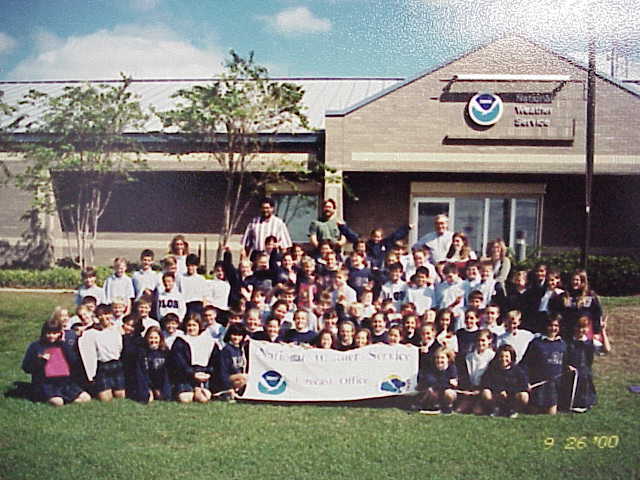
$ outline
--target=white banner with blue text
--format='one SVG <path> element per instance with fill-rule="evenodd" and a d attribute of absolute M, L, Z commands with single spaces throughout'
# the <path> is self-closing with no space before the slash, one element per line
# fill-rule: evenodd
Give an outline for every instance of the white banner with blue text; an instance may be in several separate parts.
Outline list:
<path fill-rule="evenodd" d="M 248 383 L 242 398 L 257 400 L 282 401 L 344 401 L 384 397 L 416 392 L 418 367 L 418 348 L 411 346 L 378 344 L 344 352 L 325 349 L 307 348 L 285 344 L 251 341 L 249 347 L 249 362 Z"/>

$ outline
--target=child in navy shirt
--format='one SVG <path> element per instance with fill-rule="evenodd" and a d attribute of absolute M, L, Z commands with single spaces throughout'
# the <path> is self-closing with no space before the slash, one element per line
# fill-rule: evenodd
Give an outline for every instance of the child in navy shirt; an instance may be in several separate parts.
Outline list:
<path fill-rule="evenodd" d="M 523 365 L 527 367 L 530 380 L 532 384 L 531 397 L 531 404 L 538 412 L 552 415 L 556 415 L 559 398 L 559 389 L 566 366 L 565 362 L 566 344 L 560 336 L 560 315 L 552 315 L 547 322 L 547 335 L 532 339 L 522 361 Z"/>
<path fill-rule="evenodd" d="M 529 401 L 529 380 L 525 369 L 516 363 L 516 351 L 511 345 L 505 344 L 498 349 L 488 369 L 482 377 L 481 382 L 482 391 L 481 396 L 483 407 L 494 416 L 502 415 L 512 417 L 517 416 L 518 412 L 524 411 Z"/>
<path fill-rule="evenodd" d="M 453 410 L 453 404 L 457 398 L 456 390 L 458 383 L 458 378 L 457 369 L 454 362 L 454 352 L 446 348 L 442 347 L 434 352 L 431 362 L 423 370 L 419 371 L 418 380 L 418 390 L 424 392 L 421 399 L 423 408 L 420 413 L 431 414 L 451 414 Z"/>

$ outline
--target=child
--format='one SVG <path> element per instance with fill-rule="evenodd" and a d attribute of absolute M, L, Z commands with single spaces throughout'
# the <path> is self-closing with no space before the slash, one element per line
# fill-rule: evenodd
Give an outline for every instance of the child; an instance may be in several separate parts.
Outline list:
<path fill-rule="evenodd" d="M 456 367 L 454 363 L 454 352 L 442 346 L 435 351 L 432 358 L 432 362 L 424 369 L 419 371 L 418 390 L 424 392 L 422 396 L 421 401 L 423 408 L 419 413 L 432 414 L 437 414 L 442 413 L 446 415 L 453 413 L 453 404 L 457 398 L 456 390 L 458 383 L 458 376 Z"/>
<path fill-rule="evenodd" d="M 197 313 L 201 315 L 205 299 L 209 294 L 210 287 L 206 279 L 197 272 L 199 265 L 199 259 L 197 255 L 193 254 L 189 254 L 186 258 L 186 273 L 177 277 L 177 285 L 179 290 L 183 295 L 186 307 L 186 314 Z"/>
<path fill-rule="evenodd" d="M 492 417 L 502 415 L 515 418 L 519 411 L 524 411 L 529 401 L 529 380 L 525 369 L 516 364 L 516 351 L 512 346 L 505 344 L 499 348 L 481 380 L 481 400 L 485 410 L 491 412 Z"/>
<path fill-rule="evenodd" d="M 380 300 L 383 301 L 388 299 L 393 301 L 395 311 L 399 312 L 403 303 L 407 301 L 408 287 L 406 283 L 401 279 L 403 271 L 402 263 L 397 262 L 390 265 L 388 271 L 388 276 L 389 280 L 382 286 Z"/>
<path fill-rule="evenodd" d="M 135 296 L 135 292 L 132 280 L 126 273 L 127 265 L 126 259 L 122 257 L 118 257 L 114 259 L 113 266 L 113 274 L 106 279 L 104 287 L 105 299 L 105 304 L 111 304 L 114 298 L 119 297 L 124 298 L 127 302 L 125 310 L 125 315 L 131 311 L 131 303 Z"/>
<path fill-rule="evenodd" d="M 586 271 L 582 270 L 576 270 L 571 277 L 570 286 L 563 296 L 561 305 L 563 322 L 561 335 L 568 339 L 572 336 L 579 317 L 586 315 L 590 317 L 593 331 L 589 333 L 590 338 L 595 333 L 600 333 L 603 312 L 598 295 L 594 291 L 590 289 Z"/>
<path fill-rule="evenodd" d="M 192 313 L 184 320 L 184 327 L 185 335 L 175 339 L 169 357 L 170 375 L 176 391 L 178 402 L 183 403 L 190 403 L 194 401 L 200 403 L 206 403 L 211 399 L 210 378 L 214 371 L 214 363 L 216 356 L 215 342 L 206 330 L 206 325 L 200 316 Z"/>
<path fill-rule="evenodd" d="M 505 329 L 503 325 L 498 324 L 498 320 L 500 319 L 500 306 L 496 303 L 490 303 L 485 309 L 481 317 L 481 325 L 485 328 L 491 331 L 495 337 L 499 336 L 505 333 Z"/>
<path fill-rule="evenodd" d="M 365 266 L 365 258 L 364 254 L 353 251 L 349 258 L 350 259 L 348 273 L 348 284 L 356 293 L 359 297 L 365 287 L 369 286 L 373 280 L 373 275 L 370 269 Z"/>
<path fill-rule="evenodd" d="M 479 315 L 479 311 L 475 309 L 470 309 L 465 312 L 465 327 L 456 331 L 456 335 L 458 346 L 458 354 L 461 358 L 465 358 L 467 354 L 473 352 L 476 344 L 476 338 L 479 330 L 478 326 L 480 320 Z"/>
<path fill-rule="evenodd" d="M 547 322 L 547 335 L 533 339 L 529 345 L 521 363 L 528 369 L 529 378 L 532 383 L 531 392 L 531 403 L 538 413 L 544 413 L 552 415 L 556 415 L 559 398 L 559 389 L 565 366 L 566 343 L 560 337 L 560 315 L 552 315 Z"/>
<path fill-rule="evenodd" d="M 364 288 L 359 298 L 359 302 L 363 305 L 363 312 L 362 314 L 365 319 L 370 319 L 376 311 L 376 307 L 373 302 L 374 298 L 374 291 L 370 288 Z"/>
<path fill-rule="evenodd" d="M 223 395 L 223 399 L 232 400 L 237 396 L 242 394 L 247 383 L 246 370 L 247 362 L 243 350 L 243 346 L 246 336 L 246 330 L 242 324 L 230 324 L 225 335 L 225 345 L 220 354 L 220 366 L 218 376 L 219 385 L 222 391 L 229 391 Z"/>
<path fill-rule="evenodd" d="M 254 340 L 265 341 L 272 343 L 280 343 L 284 342 L 284 338 L 280 335 L 280 321 L 275 317 L 270 317 L 265 324 L 264 330 L 258 332 L 252 337 Z"/>
<path fill-rule="evenodd" d="M 479 265 L 478 261 L 472 260 L 467 263 L 465 269 L 465 279 L 463 283 L 463 287 L 465 292 L 465 302 L 468 302 L 469 294 L 473 291 L 477 290 L 477 288 L 481 281 Z"/>
<path fill-rule="evenodd" d="M 294 328 L 287 331 L 284 336 L 285 342 L 300 345 L 311 345 L 316 337 L 316 333 L 308 329 L 308 325 L 307 312 L 302 310 L 298 310 L 294 313 L 293 318 Z"/>
<path fill-rule="evenodd" d="M 208 303 L 214 306 L 220 311 L 225 312 L 229 310 L 229 303 L 228 303 L 231 287 L 228 281 L 226 280 L 224 270 L 224 265 L 222 261 L 215 262 L 213 273 L 215 278 L 209 281 L 209 294 L 206 295 Z"/>
<path fill-rule="evenodd" d="M 162 281 L 163 287 L 162 291 L 157 293 L 156 311 L 159 318 L 163 318 L 169 313 L 175 313 L 181 321 L 184 318 L 186 313 L 186 306 L 183 295 L 180 292 L 176 284 L 175 274 L 168 272 L 162 275 Z"/>
<path fill-rule="evenodd" d="M 79 325 L 80 330 L 83 331 L 94 324 L 94 318 L 92 312 L 88 309 L 86 305 L 79 305 L 76 309 L 74 316 L 69 319 L 69 325 L 71 329 L 75 325 Z"/>
<path fill-rule="evenodd" d="M 293 327 L 293 312 L 290 312 L 286 301 L 282 300 L 277 300 L 273 305 L 271 311 L 271 316 L 277 318 L 280 323 L 281 332 L 284 336 L 284 333 Z"/>
<path fill-rule="evenodd" d="M 324 349 L 334 349 L 336 342 L 334 335 L 332 335 L 330 331 L 322 330 L 316 338 L 315 345 L 317 348 Z"/>
<path fill-rule="evenodd" d="M 475 344 L 473 349 L 463 357 L 460 358 L 458 370 L 460 374 L 460 388 L 470 394 L 463 395 L 459 404 L 457 411 L 461 413 L 468 413 L 472 412 L 479 415 L 483 413 L 482 403 L 478 401 L 481 388 L 481 381 L 483 376 L 494 357 L 495 353 L 491 347 L 492 335 L 489 330 L 484 329 L 479 331 L 475 338 Z"/>
<path fill-rule="evenodd" d="M 588 338 L 588 335 L 591 330 L 591 322 L 588 316 L 584 315 L 578 319 L 574 337 L 567 343 L 566 362 L 573 373 L 572 375 L 567 375 L 563 384 L 568 405 L 572 412 L 579 413 L 583 413 L 594 406 L 597 400 L 596 391 L 593 382 L 592 365 L 596 348 L 593 340 Z M 606 339 L 606 325 L 603 325 L 602 332 Z M 573 399 L 573 382 L 577 382 Z M 608 340 L 605 344 L 608 348 Z M 573 377 L 577 375 L 577 379 Z"/>
<path fill-rule="evenodd" d="M 400 345 L 403 339 L 402 334 L 401 328 L 397 326 L 394 326 L 388 329 L 387 335 L 388 341 L 387 339 L 387 344 L 393 346 Z"/>
<path fill-rule="evenodd" d="M 516 363 L 519 363 L 522 359 L 530 343 L 534 336 L 531 332 L 519 328 L 521 323 L 521 311 L 513 310 L 507 313 L 505 321 L 505 333 L 499 336 L 497 340 L 497 344 L 498 348 L 505 344 L 510 345 L 513 347 L 516 353 Z"/>
<path fill-rule="evenodd" d="M 417 268 L 415 273 L 411 278 L 411 284 L 408 289 L 407 296 L 408 301 L 416 305 L 416 311 L 418 315 L 423 315 L 425 311 L 433 307 L 435 303 L 435 291 L 432 287 L 428 285 L 429 275 L 429 270 L 422 266 Z"/>
<path fill-rule="evenodd" d="M 441 309 L 445 308 L 450 310 L 453 316 L 454 328 L 456 330 L 463 327 L 464 311 L 464 302 L 465 294 L 462 282 L 459 278 L 457 267 L 453 264 L 446 264 L 443 269 L 444 281 L 439 284 L 436 293 L 436 305 Z"/>
<path fill-rule="evenodd" d="M 246 311 L 244 317 L 244 323 L 246 330 L 247 335 L 254 339 L 257 334 L 263 331 L 262 323 L 259 310 L 255 308 L 251 308 Z"/>
<path fill-rule="evenodd" d="M 122 327 L 123 320 L 128 314 L 126 313 L 128 301 L 122 297 L 116 297 L 112 299 L 111 307 L 112 309 L 113 318 L 112 320 L 114 325 L 118 327 Z"/>
<path fill-rule="evenodd" d="M 417 329 L 417 316 L 414 314 L 408 314 L 403 317 L 402 326 L 402 336 L 403 338 L 402 343 L 406 344 L 410 344 L 415 346 L 419 346 L 421 341 L 419 333 Z"/>
<path fill-rule="evenodd" d="M 100 401 L 110 401 L 114 398 L 125 398 L 125 381 L 123 367 L 120 360 L 123 348 L 121 329 L 113 324 L 113 316 L 110 305 L 103 305 L 96 307 L 96 316 L 98 320 L 97 328 L 87 329 L 78 341 L 79 350 L 88 380 L 93 382 L 94 389 Z"/>
<path fill-rule="evenodd" d="M 563 302 L 562 295 L 565 291 L 561 289 L 561 278 L 559 272 L 549 270 L 547 276 L 546 285 L 546 289 L 534 311 L 531 316 L 527 321 L 531 331 L 535 333 L 543 333 L 545 323 L 551 313 L 559 313 L 562 309 Z"/>
<path fill-rule="evenodd" d="M 431 362 L 432 364 L 432 358 L 435 351 L 442 346 L 436 339 L 436 331 L 433 325 L 429 324 L 427 325 L 423 325 L 420 329 L 419 361 L 419 369 L 425 370 Z"/>
<path fill-rule="evenodd" d="M 436 314 L 436 326 L 437 334 L 436 338 L 441 345 L 456 353 L 458 352 L 458 341 L 453 329 L 453 313 L 448 309 L 440 309 Z"/>
<path fill-rule="evenodd" d="M 414 275 L 421 266 L 428 270 L 428 285 L 433 288 L 440 280 L 434 265 L 430 261 L 430 251 L 427 246 L 423 249 L 415 250 L 412 255 L 413 262 L 410 263 L 406 270 L 406 274 L 409 278 Z"/>
<path fill-rule="evenodd" d="M 354 339 L 354 348 L 361 348 L 371 344 L 371 331 L 366 328 L 361 328 L 357 330 Z"/>
<path fill-rule="evenodd" d="M 349 321 L 345 321 L 340 324 L 338 328 L 338 336 L 337 343 L 335 348 L 340 351 L 347 351 L 356 348 L 354 340 L 355 336 L 355 326 L 353 322 Z"/>
<path fill-rule="evenodd" d="M 411 227 L 410 225 L 405 225 L 398 228 L 398 229 L 388 236 L 383 238 L 383 229 L 377 228 L 370 232 L 370 237 L 366 244 L 367 257 L 368 257 L 372 270 L 378 270 L 382 268 L 383 261 L 387 252 L 395 242 L 407 236 Z"/>
<path fill-rule="evenodd" d="M 96 285 L 97 274 L 95 269 L 92 267 L 87 267 L 81 272 L 82 284 L 78 289 L 75 296 L 75 304 L 80 306 L 83 298 L 90 295 L 94 297 L 97 303 L 104 303 L 105 295 L 104 289 Z"/>
<path fill-rule="evenodd" d="M 90 401 L 90 395 L 81 388 L 73 381 L 74 371 L 77 367 L 72 360 L 75 356 L 74 352 L 70 351 L 70 347 L 63 342 L 63 326 L 60 320 L 49 320 L 43 324 L 39 340 L 30 344 L 25 354 L 21 368 L 32 376 L 32 391 L 34 400 L 44 401 L 53 406 L 61 406 L 67 403 L 82 403 Z"/>
<path fill-rule="evenodd" d="M 480 276 L 481 280 L 480 284 L 476 286 L 476 290 L 482 291 L 483 296 L 483 301 L 484 305 L 490 304 L 493 298 L 496 293 L 496 282 L 494 278 L 494 267 L 492 262 L 487 261 L 480 264 Z"/>
<path fill-rule="evenodd" d="M 176 338 L 184 336 L 184 332 L 179 329 L 180 323 L 179 319 L 177 315 L 173 313 L 169 313 L 162 318 L 162 324 L 163 328 L 162 333 L 164 343 L 169 351 L 171 349 Z"/>
<path fill-rule="evenodd" d="M 141 270 L 135 271 L 132 277 L 135 293 L 135 298 L 138 299 L 142 297 L 151 295 L 157 288 L 161 281 L 160 273 L 153 270 L 154 257 L 154 253 L 151 249 L 146 249 L 141 252 L 140 258 Z"/>
<path fill-rule="evenodd" d="M 141 335 L 145 335 L 147 330 L 152 326 L 158 327 L 159 329 L 160 325 L 156 319 L 150 317 L 151 307 L 151 302 L 149 298 L 143 297 L 136 302 L 135 307 L 138 322 L 139 322 L 141 331 Z"/>
<path fill-rule="evenodd" d="M 388 331 L 387 333 L 385 314 L 380 312 L 374 314 L 371 320 L 372 333 L 371 342 L 372 344 L 381 343 L 388 343 Z"/>
<path fill-rule="evenodd" d="M 139 349 L 136 362 L 135 400 L 143 403 L 147 403 L 157 400 L 170 400 L 171 396 L 171 385 L 169 381 L 167 363 L 169 351 L 164 341 L 162 333 L 159 327 L 152 326 L 145 332 L 143 346 Z"/>
<path fill-rule="evenodd" d="M 337 336 L 338 330 L 337 324 L 338 322 L 338 316 L 336 310 L 330 309 L 323 313 L 322 320 L 322 327 L 321 331 L 326 331 L 330 332 L 333 336 Z"/>

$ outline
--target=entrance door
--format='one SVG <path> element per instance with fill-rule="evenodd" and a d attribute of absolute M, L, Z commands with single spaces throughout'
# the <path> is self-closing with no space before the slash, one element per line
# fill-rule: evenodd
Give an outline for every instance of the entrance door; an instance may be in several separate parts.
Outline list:
<path fill-rule="evenodd" d="M 440 214 L 446 214 L 449 218 L 449 229 L 453 231 L 453 220 L 455 212 L 455 202 L 454 198 L 441 198 L 417 197 L 412 201 L 411 223 L 416 226 L 410 233 L 410 241 L 412 245 L 419 239 L 426 234 L 434 231 L 434 217 Z"/>

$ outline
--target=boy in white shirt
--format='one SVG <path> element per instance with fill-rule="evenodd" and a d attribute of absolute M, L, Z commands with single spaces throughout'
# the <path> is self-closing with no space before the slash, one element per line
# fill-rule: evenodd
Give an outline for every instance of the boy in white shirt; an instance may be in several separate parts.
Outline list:
<path fill-rule="evenodd" d="M 403 304 L 407 301 L 408 287 L 406 283 L 402 280 L 403 266 L 398 262 L 391 264 L 388 268 L 388 280 L 381 288 L 380 300 L 383 301 L 388 299 L 393 301 L 394 307 L 396 312 L 400 311 Z"/>
<path fill-rule="evenodd" d="M 201 314 L 204 302 L 210 288 L 206 279 L 201 275 L 197 271 L 199 264 L 199 259 L 197 255 L 193 254 L 189 254 L 186 258 L 186 273 L 177 277 L 177 285 L 184 298 L 187 310 L 187 315 L 191 313 L 196 313 Z"/>
<path fill-rule="evenodd" d="M 141 270 L 134 272 L 132 277 L 135 293 L 136 300 L 141 298 L 144 295 L 151 295 L 161 282 L 161 277 L 160 273 L 153 270 L 152 268 L 154 260 L 154 253 L 151 249 L 146 249 L 141 252 L 140 258 Z"/>
<path fill-rule="evenodd" d="M 412 282 L 408 288 L 407 301 L 413 303 L 416 308 L 416 313 L 421 316 L 435 305 L 435 291 L 432 287 L 428 285 L 429 271 L 427 268 L 421 266 L 417 268 L 416 273 L 411 278 Z"/>

